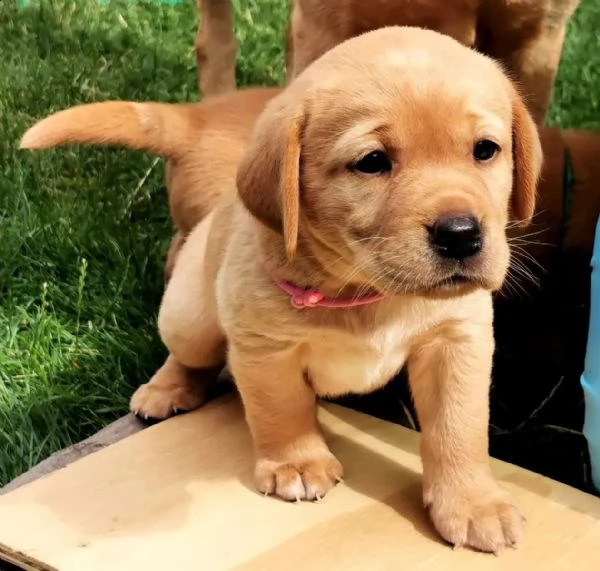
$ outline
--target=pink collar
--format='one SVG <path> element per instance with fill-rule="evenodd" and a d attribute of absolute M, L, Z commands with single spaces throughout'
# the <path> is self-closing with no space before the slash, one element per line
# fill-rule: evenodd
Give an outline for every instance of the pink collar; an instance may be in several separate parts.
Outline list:
<path fill-rule="evenodd" d="M 279 288 L 290 296 L 290 301 L 292 306 L 297 309 L 320 307 L 331 308 L 348 308 L 370 304 L 381 300 L 385 297 L 383 294 L 377 293 L 357 297 L 347 298 L 338 298 L 328 297 L 317 290 L 313 289 L 306 289 L 298 287 L 285 280 L 279 278 L 266 267 L 268 275 Z"/>

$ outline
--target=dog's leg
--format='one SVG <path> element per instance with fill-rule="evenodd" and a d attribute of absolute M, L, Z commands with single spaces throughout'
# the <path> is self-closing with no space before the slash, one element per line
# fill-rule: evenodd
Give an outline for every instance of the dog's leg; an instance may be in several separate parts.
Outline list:
<path fill-rule="evenodd" d="M 200 406 L 205 402 L 207 385 L 217 377 L 225 361 L 226 340 L 218 321 L 214 291 L 214 274 L 207 270 L 205 261 L 208 234 L 213 216 L 209 216 L 192 231 L 179 251 L 175 265 L 164 295 L 159 314 L 159 332 L 170 353 L 166 361 L 149 382 L 139 387 L 131 399 L 130 409 L 141 417 L 163 419 L 178 411 L 190 410 Z"/>
<path fill-rule="evenodd" d="M 409 378 L 422 432 L 423 498 L 435 526 L 444 539 L 456 546 L 467 545 L 482 551 L 497 552 L 507 546 L 515 546 L 520 541 L 522 533 L 522 517 L 510 494 L 500 488 L 491 475 L 488 454 L 489 391 L 494 344 L 492 329 L 492 310 L 490 299 L 487 307 L 480 307 L 477 311 L 483 319 L 478 323 L 467 320 L 442 326 L 419 342 L 409 358 Z"/>
<path fill-rule="evenodd" d="M 304 14 L 301 7 L 301 2 L 294 0 L 292 7 L 287 31 L 286 44 L 286 83 L 290 82 L 307 67 L 326 52 L 349 37 L 344 31 L 330 27 L 328 21 L 323 21 L 319 14 L 310 13 Z"/>
<path fill-rule="evenodd" d="M 165 362 L 148 383 L 139 387 L 134 394 L 130 403 L 130 410 L 138 416 L 147 419 L 163 420 L 177 413 L 192 410 L 204 404 L 206 397 L 206 389 L 209 382 L 217 377 L 221 370 L 220 366 L 210 369 L 195 369 L 186 367 L 179 362 L 173 355 L 169 355 Z"/>
<path fill-rule="evenodd" d="M 520 86 L 528 108 L 534 120 L 538 126 L 543 126 L 549 107 L 552 93 L 561 57 L 565 34 L 565 26 L 545 29 L 537 38 L 533 39 L 520 49 L 503 60 L 507 66 L 514 74 Z"/>
<path fill-rule="evenodd" d="M 256 458 L 255 479 L 258 490 L 265 494 L 274 494 L 286 500 L 319 500 L 342 478 L 342 466 L 329 450 L 319 429 L 316 414 L 316 396 L 312 388 L 305 379 L 296 356 L 272 356 L 259 363 L 257 359 L 244 357 L 234 344 L 230 348 L 229 361 L 230 367 L 243 401 L 254 444 Z"/>
<path fill-rule="evenodd" d="M 496 2 L 483 3 L 478 38 L 479 49 L 493 58 L 503 63 L 520 86 L 529 110 L 538 126 L 543 126 L 547 113 L 561 57 L 567 25 L 579 3 L 579 0 L 549 0 L 544 7 L 541 1 L 537 7 L 534 2 L 521 1 L 500 3 Z"/>
<path fill-rule="evenodd" d="M 235 72 L 237 44 L 233 30 L 232 5 L 230 0 L 197 0 L 200 22 L 195 41 L 196 56 L 199 76 L 199 86 L 203 96 L 210 96 L 235 90 L 236 86 Z"/>
<path fill-rule="evenodd" d="M 293 64 L 294 60 L 294 48 L 293 33 L 291 17 L 291 11 L 286 30 L 285 43 L 285 68 L 286 76 L 285 81 L 288 85 L 294 77 L 294 68 Z"/>

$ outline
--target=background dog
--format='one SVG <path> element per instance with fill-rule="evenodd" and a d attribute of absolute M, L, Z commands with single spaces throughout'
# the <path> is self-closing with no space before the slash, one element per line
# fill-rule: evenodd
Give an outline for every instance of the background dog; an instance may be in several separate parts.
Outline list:
<path fill-rule="evenodd" d="M 531 113 L 538 124 L 543 124 L 548 108 L 562 50 L 567 24 L 580 0 L 369 0 L 291 0 L 290 19 L 286 41 L 286 59 L 288 79 L 292 79 L 310 63 L 337 44 L 356 35 L 385 26 L 406 25 L 432 29 L 452 37 L 464 44 L 475 48 L 502 63 L 511 75 L 520 85 Z M 231 0 L 198 0 L 200 24 L 196 40 L 196 49 L 201 91 L 207 96 L 235 89 L 235 71 L 236 43 L 233 31 Z"/>

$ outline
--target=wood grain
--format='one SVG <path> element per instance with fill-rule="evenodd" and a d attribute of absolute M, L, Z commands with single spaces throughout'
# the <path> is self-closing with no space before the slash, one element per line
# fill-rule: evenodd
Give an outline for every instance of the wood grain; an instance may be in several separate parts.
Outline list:
<path fill-rule="evenodd" d="M 253 491 L 251 441 L 236 396 L 228 396 L 212 402 L 200 410 L 151 427 L 73 463 L 63 469 L 0 497 L 0 553 L 19 561 L 20 553 L 41 564 L 23 569 L 74 571 L 163 571 L 167 569 L 234 570 L 278 570 L 289 569 L 334 570 L 409 569 L 433 571 L 564 569 L 582 571 L 600 568 L 600 500 L 559 483 L 502 462 L 494 461 L 495 475 L 517 496 L 528 518 L 525 543 L 517 550 L 507 550 L 498 557 L 463 550 L 453 551 L 439 540 L 420 503 L 419 435 L 401 427 L 334 405 L 323 405 L 319 412 L 329 443 L 346 468 L 346 480 L 321 503 L 292 504 L 261 496 Z"/>

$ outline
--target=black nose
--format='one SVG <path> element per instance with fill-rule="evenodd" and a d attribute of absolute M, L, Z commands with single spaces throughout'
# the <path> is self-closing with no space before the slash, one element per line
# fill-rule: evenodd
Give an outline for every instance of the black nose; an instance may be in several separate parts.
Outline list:
<path fill-rule="evenodd" d="M 481 227 L 477 219 L 469 215 L 453 215 L 451 216 L 443 216 L 437 219 L 431 228 L 429 228 L 431 241 L 433 248 L 439 255 L 444 257 L 458 260 L 462 260 L 479 253 L 482 247 L 482 236 Z"/>

